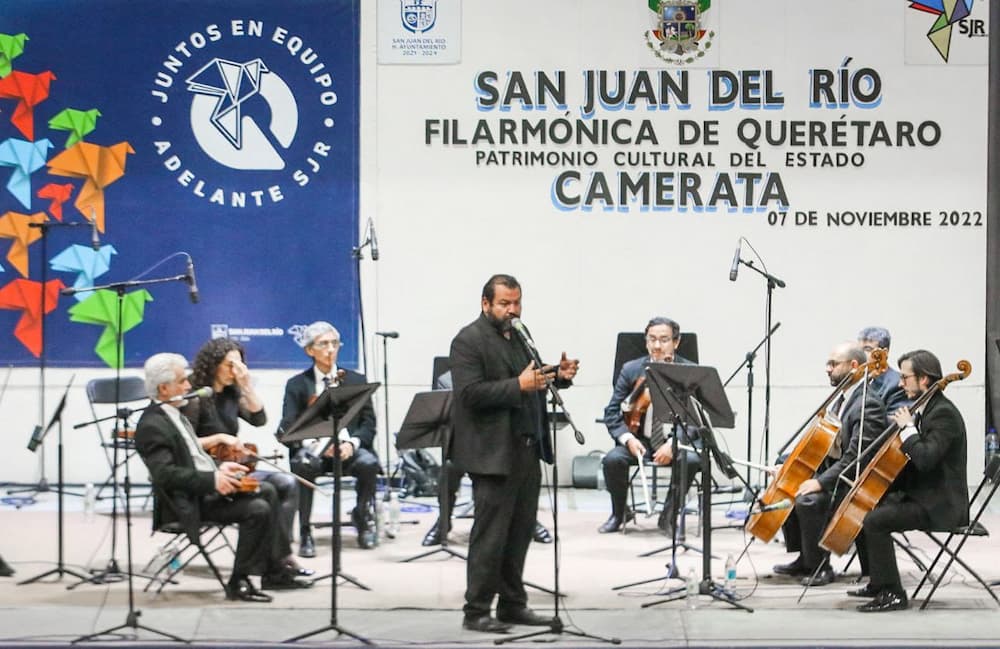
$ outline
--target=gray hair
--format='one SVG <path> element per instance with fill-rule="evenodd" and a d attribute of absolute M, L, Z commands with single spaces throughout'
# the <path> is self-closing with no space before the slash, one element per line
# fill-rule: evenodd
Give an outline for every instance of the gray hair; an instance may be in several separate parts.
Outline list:
<path fill-rule="evenodd" d="M 160 385 L 172 382 L 176 379 L 175 372 L 176 368 L 186 369 L 188 365 L 186 358 L 182 355 L 174 353 L 157 353 L 150 357 L 144 364 L 146 394 L 153 400 L 158 400 L 158 389 Z"/>
<path fill-rule="evenodd" d="M 328 333 L 333 333 L 337 341 L 340 341 L 340 335 L 337 329 L 331 323 L 324 321 L 317 321 L 308 325 L 302 333 L 301 344 L 303 348 L 307 348 L 313 344 L 317 338 Z"/>
<path fill-rule="evenodd" d="M 889 349 L 891 342 L 891 337 L 890 333 L 886 328 L 874 326 L 870 326 L 862 329 L 858 334 L 858 341 L 870 341 L 876 343 L 879 348 Z"/>

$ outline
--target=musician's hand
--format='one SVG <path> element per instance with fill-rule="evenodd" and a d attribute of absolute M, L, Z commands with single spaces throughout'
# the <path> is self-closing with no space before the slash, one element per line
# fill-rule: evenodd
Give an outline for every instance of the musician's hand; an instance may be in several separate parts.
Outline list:
<path fill-rule="evenodd" d="M 215 485 L 216 491 L 223 495 L 228 495 L 237 491 L 240 483 L 240 479 L 247 471 L 247 467 L 234 462 L 223 462 L 218 468 L 215 473 Z"/>
<path fill-rule="evenodd" d="M 776 477 L 779 470 L 781 466 L 775 466 L 767 466 L 763 468 L 763 471 L 771 477 Z"/>
<path fill-rule="evenodd" d="M 796 497 L 818 492 L 822 490 L 821 484 L 814 478 L 803 481 L 796 493 Z"/>
<path fill-rule="evenodd" d="M 342 461 L 345 461 L 351 458 L 354 454 L 354 445 L 348 441 L 344 441 L 339 444 L 340 454 Z"/>
<path fill-rule="evenodd" d="M 890 415 L 894 422 L 901 428 L 905 428 L 914 424 L 914 419 L 907 407 L 902 407 Z"/>
<path fill-rule="evenodd" d="M 672 453 L 672 448 L 670 444 L 665 443 L 653 453 L 653 461 L 658 465 L 667 465 L 671 464 L 673 458 Z"/>
<path fill-rule="evenodd" d="M 573 379 L 577 373 L 579 366 L 579 359 L 568 359 L 565 351 L 562 353 L 558 369 L 558 376 L 560 379 L 568 381 Z"/>
<path fill-rule="evenodd" d="M 518 377 L 519 388 L 523 392 L 541 391 L 546 389 L 545 371 L 536 367 L 535 362 L 531 361 L 522 371 Z"/>
<path fill-rule="evenodd" d="M 627 441 L 626 446 L 630 454 L 641 460 L 645 456 L 646 450 L 643 444 L 638 439 L 633 437 Z"/>
<path fill-rule="evenodd" d="M 247 365 L 237 358 L 231 361 L 231 368 L 235 381 L 241 389 L 247 389 L 251 384 L 249 371 Z"/>

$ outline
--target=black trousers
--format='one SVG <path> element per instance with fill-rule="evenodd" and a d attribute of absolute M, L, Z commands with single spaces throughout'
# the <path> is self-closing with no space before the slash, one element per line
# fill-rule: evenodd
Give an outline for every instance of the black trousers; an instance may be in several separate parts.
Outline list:
<path fill-rule="evenodd" d="M 291 542 L 294 518 L 299 506 L 299 483 L 290 474 L 274 471 L 261 471 L 257 470 L 249 475 L 263 482 L 267 482 L 276 489 L 280 511 L 279 517 L 283 530 Z"/>
<path fill-rule="evenodd" d="M 475 512 L 469 545 L 464 613 L 468 618 L 489 614 L 493 599 L 497 596 L 497 608 L 511 610 L 526 607 L 527 597 L 523 582 L 524 565 L 536 518 L 541 476 L 537 443 L 533 440 L 518 441 L 509 475 L 471 474 Z"/>
<path fill-rule="evenodd" d="M 927 512 L 916 503 L 904 500 L 898 501 L 890 500 L 879 505 L 864 518 L 863 527 L 868 550 L 869 567 L 872 588 L 886 589 L 899 594 L 905 594 L 901 584 L 891 533 L 898 531 L 905 531 L 917 529 L 930 529 L 931 523 Z"/>
<path fill-rule="evenodd" d="M 200 513 L 203 521 L 239 525 L 239 532 L 233 568 L 232 578 L 250 575 L 260 575 L 279 572 L 283 566 L 283 560 L 292 553 L 287 535 L 282 530 L 277 492 L 271 484 L 262 481 L 258 494 L 237 494 L 228 498 L 215 494 L 202 498 L 200 505 Z"/>
<path fill-rule="evenodd" d="M 800 552 L 802 565 L 811 572 L 824 563 L 829 563 L 829 552 L 820 547 L 819 543 L 833 514 L 847 492 L 843 491 L 834 498 L 824 491 L 796 497 L 794 507 L 782 527 L 787 552 Z M 869 575 L 869 558 L 865 535 L 862 530 L 854 541 L 857 549 L 862 575 Z"/>
<path fill-rule="evenodd" d="M 638 466 L 638 459 L 624 446 L 617 444 L 614 448 L 604 456 L 602 463 L 606 486 L 612 501 L 612 512 L 619 516 L 624 515 L 627 499 L 629 466 Z M 671 509 L 674 494 L 682 499 L 693 483 L 696 475 L 701 469 L 700 459 L 697 453 L 690 451 L 680 451 L 681 460 L 686 462 L 684 483 L 680 485 L 681 473 L 679 462 L 674 462 L 670 465 L 671 469 L 671 494 L 668 495 L 666 508 L 670 517 L 676 514 Z M 647 454 L 648 459 L 652 457 L 651 450 Z"/>
<path fill-rule="evenodd" d="M 377 455 L 363 448 L 357 448 L 351 458 L 342 463 L 342 474 L 356 478 L 357 508 L 358 512 L 366 512 L 374 502 L 376 491 L 376 481 L 380 468 Z M 318 458 L 301 447 L 292 458 L 290 464 L 292 472 L 310 481 L 315 481 L 319 476 L 333 472 L 333 458 Z M 310 528 L 313 499 L 313 489 L 299 484 L 299 506 L 300 532 L 307 532 Z"/>

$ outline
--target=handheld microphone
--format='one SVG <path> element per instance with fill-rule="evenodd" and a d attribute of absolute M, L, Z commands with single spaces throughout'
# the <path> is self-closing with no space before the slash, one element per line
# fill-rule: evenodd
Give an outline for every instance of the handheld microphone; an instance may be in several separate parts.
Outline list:
<path fill-rule="evenodd" d="M 738 246 L 734 254 L 730 271 L 729 276 L 729 281 L 736 281 L 738 273 L 739 267 L 740 257 L 742 242 L 742 238 L 738 241 Z"/>
<path fill-rule="evenodd" d="M 198 398 L 206 398 L 211 397 L 214 393 L 212 386 L 204 386 L 186 394 L 173 397 L 168 400 L 168 402 L 173 402 Z"/>
<path fill-rule="evenodd" d="M 396 331 L 386 331 L 384 332 L 375 332 L 377 336 L 382 336 L 382 337 L 394 339 L 399 337 L 401 335 Z"/>
<path fill-rule="evenodd" d="M 192 257 L 188 254 L 187 259 L 186 280 L 189 285 L 189 298 L 192 303 L 198 303 L 200 299 L 196 282 L 194 266 Z"/>
<path fill-rule="evenodd" d="M 529 348 L 537 353 L 537 349 L 527 330 L 522 321 L 519 318 L 515 317 L 510 320 L 511 326 L 515 329 Z"/>
<path fill-rule="evenodd" d="M 791 499 L 786 498 L 769 505 L 762 505 L 757 512 L 764 513 L 772 511 L 786 510 L 792 508 L 794 504 Z"/>
<path fill-rule="evenodd" d="M 96 221 L 96 216 L 94 208 L 92 206 L 91 213 L 91 246 L 94 251 L 100 251 L 100 243 L 98 227 Z"/>
<path fill-rule="evenodd" d="M 377 238 L 373 221 L 369 216 L 368 223 L 369 237 L 370 241 L 371 259 L 376 262 L 379 258 L 379 252 Z"/>

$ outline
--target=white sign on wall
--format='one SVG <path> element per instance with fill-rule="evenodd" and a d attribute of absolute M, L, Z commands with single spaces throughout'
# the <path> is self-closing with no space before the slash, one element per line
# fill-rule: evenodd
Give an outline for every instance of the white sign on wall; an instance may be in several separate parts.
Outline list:
<path fill-rule="evenodd" d="M 402 64 L 417 65 L 458 63 L 461 59 L 461 0 L 379 0 L 377 19 L 378 64 Z"/>

